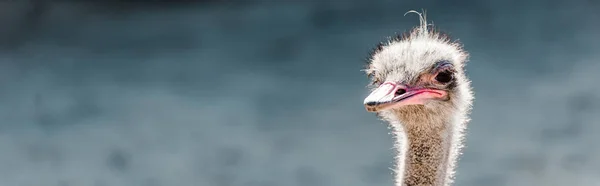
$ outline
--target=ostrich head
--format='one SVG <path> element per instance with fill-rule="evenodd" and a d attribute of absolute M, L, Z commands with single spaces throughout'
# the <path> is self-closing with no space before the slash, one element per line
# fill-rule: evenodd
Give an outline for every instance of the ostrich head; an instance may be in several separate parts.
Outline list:
<path fill-rule="evenodd" d="M 464 115 L 469 109 L 472 97 L 469 82 L 464 73 L 464 65 L 468 58 L 468 53 L 462 49 L 462 45 L 449 39 L 446 35 L 429 29 L 424 16 L 420 15 L 421 25 L 407 33 L 381 44 L 372 52 L 366 71 L 370 79 L 372 87 L 370 95 L 365 98 L 364 105 L 368 111 L 375 112 L 380 116 L 388 120 L 399 119 L 405 123 L 424 122 L 433 120 L 442 117 L 448 117 L 459 112 Z"/>
<path fill-rule="evenodd" d="M 370 94 L 364 99 L 364 105 L 368 111 L 375 112 L 383 119 L 390 123 L 397 138 L 396 146 L 398 150 L 396 173 L 396 185 L 449 185 L 453 180 L 455 164 L 462 146 L 463 133 L 468 119 L 467 115 L 470 110 L 473 97 L 470 87 L 470 83 L 464 72 L 464 68 L 468 55 L 459 43 L 450 40 L 448 36 L 428 29 L 425 17 L 418 12 L 409 11 L 420 15 L 421 24 L 406 34 L 379 45 L 372 53 L 366 71 L 371 81 L 372 89 Z"/>

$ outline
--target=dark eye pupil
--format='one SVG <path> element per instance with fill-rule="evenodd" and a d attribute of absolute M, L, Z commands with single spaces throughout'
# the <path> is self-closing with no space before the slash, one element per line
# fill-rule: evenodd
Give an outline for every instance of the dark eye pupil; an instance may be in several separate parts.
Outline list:
<path fill-rule="evenodd" d="M 437 81 L 441 83 L 447 83 L 451 81 L 452 81 L 453 77 L 452 73 L 448 71 L 443 71 L 439 73 L 438 73 L 436 77 L 435 76 L 436 81 Z"/>

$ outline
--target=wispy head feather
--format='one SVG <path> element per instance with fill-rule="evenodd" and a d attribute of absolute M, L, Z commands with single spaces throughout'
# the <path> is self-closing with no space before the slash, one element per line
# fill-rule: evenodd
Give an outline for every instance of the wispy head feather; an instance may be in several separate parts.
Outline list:
<path fill-rule="evenodd" d="M 403 15 L 405 16 L 410 13 L 414 13 L 419 15 L 420 24 L 419 25 L 413 32 L 413 34 L 416 34 L 420 36 L 425 36 L 429 35 L 429 33 L 428 26 L 431 25 L 427 23 L 426 14 L 425 10 L 422 10 L 423 13 L 413 10 L 411 10 L 407 12 Z"/>

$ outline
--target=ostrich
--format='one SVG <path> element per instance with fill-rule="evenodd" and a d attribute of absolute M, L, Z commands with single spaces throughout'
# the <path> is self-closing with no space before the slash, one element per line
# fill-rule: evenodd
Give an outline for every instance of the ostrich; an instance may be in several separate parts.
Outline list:
<path fill-rule="evenodd" d="M 364 100 L 364 105 L 367 111 L 376 113 L 379 118 L 389 123 L 395 138 L 396 159 L 395 174 L 395 185 L 400 186 L 447 186 L 453 183 L 455 168 L 462 147 L 464 132 L 472 104 L 473 98 L 470 83 L 464 72 L 464 67 L 469 55 L 458 42 L 452 41 L 445 35 L 429 29 L 425 15 L 415 11 L 408 11 L 419 15 L 420 24 L 409 32 L 379 45 L 372 53 L 365 70 L 371 82 L 371 92 Z"/>

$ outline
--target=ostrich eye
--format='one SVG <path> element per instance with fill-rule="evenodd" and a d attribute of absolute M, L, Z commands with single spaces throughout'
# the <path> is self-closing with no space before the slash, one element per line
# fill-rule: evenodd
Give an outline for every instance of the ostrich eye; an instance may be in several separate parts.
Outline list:
<path fill-rule="evenodd" d="M 443 83 L 443 84 L 451 82 L 454 79 L 453 74 L 453 73 L 448 70 L 445 70 L 440 72 L 436 75 L 435 80 L 439 82 L 439 83 Z"/>

